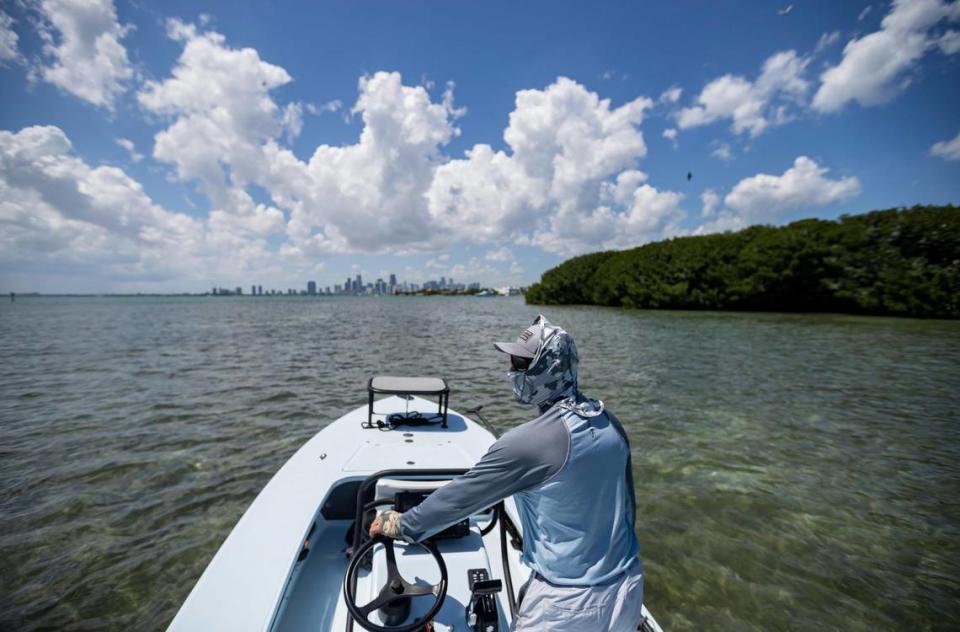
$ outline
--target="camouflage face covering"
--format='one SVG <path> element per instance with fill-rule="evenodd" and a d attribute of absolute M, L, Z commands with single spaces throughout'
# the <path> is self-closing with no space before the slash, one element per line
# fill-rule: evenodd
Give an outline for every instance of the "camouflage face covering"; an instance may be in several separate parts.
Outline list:
<path fill-rule="evenodd" d="M 512 383 L 514 395 L 518 402 L 537 406 L 542 411 L 559 402 L 564 407 L 578 414 L 593 416 L 600 414 L 604 408 L 602 402 L 584 399 L 578 390 L 577 377 L 579 358 L 575 344 L 571 336 L 564 329 L 552 325 L 541 315 L 537 320 L 543 325 L 540 346 L 528 369 L 524 371 L 508 371 Z"/>

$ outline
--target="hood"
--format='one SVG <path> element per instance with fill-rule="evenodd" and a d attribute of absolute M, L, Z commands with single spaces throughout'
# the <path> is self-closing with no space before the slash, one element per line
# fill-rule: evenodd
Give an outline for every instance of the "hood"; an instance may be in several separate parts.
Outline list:
<path fill-rule="evenodd" d="M 582 416 L 597 416 L 604 410 L 602 402 L 585 398 L 580 392 L 578 386 L 578 371 L 579 357 L 573 338 L 562 328 L 552 325 L 542 315 L 534 322 L 542 324 L 541 341 L 538 350 L 527 371 L 509 371 L 515 396 L 518 402 L 536 406 L 543 412 L 557 404 Z"/>

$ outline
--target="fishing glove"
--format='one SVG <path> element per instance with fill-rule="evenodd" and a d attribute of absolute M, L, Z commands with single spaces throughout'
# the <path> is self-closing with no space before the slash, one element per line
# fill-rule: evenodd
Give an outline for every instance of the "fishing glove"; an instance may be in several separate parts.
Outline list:
<path fill-rule="evenodd" d="M 401 514 L 395 511 L 387 510 L 377 515 L 371 523 L 369 531 L 371 537 L 381 534 L 394 539 L 401 539 L 400 528 L 400 518 Z"/>

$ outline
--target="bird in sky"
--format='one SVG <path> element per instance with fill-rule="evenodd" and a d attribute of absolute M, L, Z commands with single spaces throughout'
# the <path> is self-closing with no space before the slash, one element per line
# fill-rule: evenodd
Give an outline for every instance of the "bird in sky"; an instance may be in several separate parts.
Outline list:
<path fill-rule="evenodd" d="M 793 7 L 793 4 L 790 4 L 785 7 L 777 11 L 777 14 L 783 16 L 788 14 L 792 11 Z"/>
<path fill-rule="evenodd" d="M 689 172 L 688 170 L 687 178 L 688 182 L 692 180 L 692 172 Z"/>

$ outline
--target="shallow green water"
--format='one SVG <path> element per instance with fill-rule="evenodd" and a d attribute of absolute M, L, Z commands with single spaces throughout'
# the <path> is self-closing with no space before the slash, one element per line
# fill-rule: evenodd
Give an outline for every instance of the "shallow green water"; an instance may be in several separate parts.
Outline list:
<path fill-rule="evenodd" d="M 23 298 L 0 305 L 0 629 L 163 629 L 227 533 L 271 474 L 322 425 L 363 403 L 365 379 L 372 373 L 444 374 L 453 388 L 451 406 L 463 410 L 479 403 L 500 428 L 522 422 L 531 412 L 510 402 L 502 360 L 488 341 L 509 338 L 538 312 L 517 299 L 435 298 L 335 299 L 331 298 Z M 631 435 L 647 603 L 667 630 L 695 630 L 951 629 L 960 617 L 960 323 L 828 316 L 619 311 L 599 308 L 549 308 L 546 315 L 575 334 L 580 350 L 582 387 L 616 411 Z"/>

